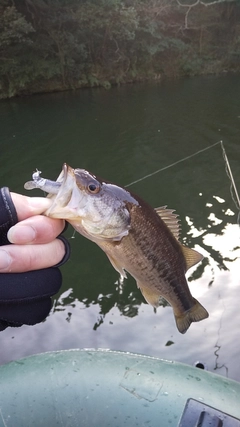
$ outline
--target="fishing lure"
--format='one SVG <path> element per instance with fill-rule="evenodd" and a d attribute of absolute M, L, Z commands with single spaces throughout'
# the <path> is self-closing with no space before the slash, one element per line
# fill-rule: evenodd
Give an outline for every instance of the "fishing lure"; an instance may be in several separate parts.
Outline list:
<path fill-rule="evenodd" d="M 37 169 L 36 168 L 36 172 L 33 173 L 32 176 L 33 181 L 29 181 L 24 184 L 24 188 L 28 190 L 35 189 L 33 188 L 38 188 L 48 193 L 53 194 L 57 194 L 62 183 L 46 179 L 40 176 L 42 172 Z"/>

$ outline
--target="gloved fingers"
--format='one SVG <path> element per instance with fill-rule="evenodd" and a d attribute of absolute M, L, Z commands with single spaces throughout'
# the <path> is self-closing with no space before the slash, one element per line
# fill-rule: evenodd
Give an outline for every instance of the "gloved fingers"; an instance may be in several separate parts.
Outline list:
<path fill-rule="evenodd" d="M 32 271 L 27 273 L 4 274 L 0 274 L 0 287 L 1 291 L 0 296 L 0 332 L 9 326 L 16 327 L 24 324 L 33 325 L 42 321 L 48 316 L 52 306 L 51 296 L 58 292 L 62 283 L 62 276 L 60 270 L 53 267 L 45 269 Z"/>
<path fill-rule="evenodd" d="M 60 234 L 57 238 L 63 242 L 65 249 L 65 253 L 63 257 L 60 261 L 60 262 L 53 266 L 55 267 L 59 267 L 66 263 L 69 259 L 71 254 L 71 247 L 69 242 L 64 236 Z M 66 227 L 66 225 L 64 229 L 65 231 Z M 67 223 L 66 223 L 67 225 L 69 224 Z"/>
<path fill-rule="evenodd" d="M 46 268 L 62 263 L 62 261 L 65 257 L 66 247 L 62 239 L 58 238 L 49 243 L 34 245 L 6 245 L 0 247 L 0 273 L 15 273 L 24 272 Z"/>
<path fill-rule="evenodd" d="M 27 273 L 0 274 L 0 319 L 3 318 L 1 311 L 2 306 L 14 306 L 17 310 L 17 306 L 21 307 L 21 304 L 26 302 L 31 303 L 36 300 L 40 300 L 47 297 L 50 297 L 58 292 L 61 286 L 62 280 L 62 276 L 60 270 L 55 267 L 32 271 Z"/>
<path fill-rule="evenodd" d="M 8 187 L 4 187 L 0 188 L 0 245 L 5 245 L 9 243 L 8 239 L 7 238 L 7 233 L 10 227 L 17 223 L 18 221 L 17 213 L 10 194 Z"/>
<path fill-rule="evenodd" d="M 65 221 L 52 219 L 41 215 L 36 215 L 36 216 L 28 218 L 18 223 L 9 229 L 7 236 L 9 242 L 20 245 L 23 244 L 41 244 L 48 243 L 55 239 L 63 230 L 65 227 Z"/>
<path fill-rule="evenodd" d="M 30 197 L 11 192 L 12 201 L 15 206 L 17 212 L 18 220 L 19 221 L 21 221 L 29 217 L 41 214 L 45 211 L 50 207 L 52 203 L 50 199 L 43 197 Z"/>
<path fill-rule="evenodd" d="M 30 304 L 28 303 L 24 303 L 20 305 L 10 306 L 0 304 L 0 320 L 7 322 L 7 326 L 14 326 L 12 327 L 22 326 L 23 324 L 30 325 L 34 325 L 44 320 L 48 315 L 50 311 L 52 306 L 52 302 L 50 297 L 35 301 Z"/>

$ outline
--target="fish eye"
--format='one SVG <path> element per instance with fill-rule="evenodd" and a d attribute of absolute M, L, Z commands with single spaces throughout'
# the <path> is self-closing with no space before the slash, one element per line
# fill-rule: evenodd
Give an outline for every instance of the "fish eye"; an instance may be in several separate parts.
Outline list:
<path fill-rule="evenodd" d="M 89 182 L 87 189 L 88 187 L 89 192 L 93 194 L 97 194 L 99 192 L 100 188 L 101 187 L 93 182 L 91 182 L 90 184 Z"/>

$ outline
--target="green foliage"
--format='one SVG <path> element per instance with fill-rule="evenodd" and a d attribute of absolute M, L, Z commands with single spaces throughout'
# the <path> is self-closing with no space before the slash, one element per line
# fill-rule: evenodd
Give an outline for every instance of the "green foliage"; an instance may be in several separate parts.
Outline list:
<path fill-rule="evenodd" d="M 25 17 L 18 13 L 15 7 L 11 6 L 12 7 L 6 7 L 3 13 L 0 17 L 0 43 L 1 51 L 7 47 L 15 45 L 18 43 L 30 44 L 30 40 L 28 37 L 28 33 L 34 32 L 32 25 L 26 21 Z"/>
<path fill-rule="evenodd" d="M 184 75 L 189 75 L 200 74 L 203 63 L 203 59 L 196 54 L 194 52 L 192 55 L 184 54 L 181 58 L 180 65 L 180 69 Z"/>
<path fill-rule="evenodd" d="M 175 0 L 21 0 L 2 0 L 0 7 L 0 97 L 6 97 L 18 94 L 74 88 L 85 86 L 102 86 L 109 90 L 111 85 L 136 80 L 158 78 L 163 75 L 175 76 L 185 74 L 191 75 L 207 72 L 218 72 L 222 69 L 239 69 L 240 41 L 240 3 L 236 1 L 227 1 L 207 7 L 197 3 L 190 11 Z"/>
<path fill-rule="evenodd" d="M 0 77 L 1 75 L 0 86 L 2 92 L 9 96 L 14 96 L 17 92 L 18 88 L 24 87 L 26 83 L 30 81 L 30 74 L 25 70 L 28 59 L 28 55 L 27 53 L 32 43 L 30 36 L 34 31 L 32 25 L 26 21 L 25 17 L 18 12 L 14 6 L 8 7 L 8 5 L 0 16 Z"/>

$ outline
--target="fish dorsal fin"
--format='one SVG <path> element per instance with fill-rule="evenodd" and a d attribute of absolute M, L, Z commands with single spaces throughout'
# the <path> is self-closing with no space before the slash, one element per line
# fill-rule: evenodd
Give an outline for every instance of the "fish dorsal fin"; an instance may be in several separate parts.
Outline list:
<path fill-rule="evenodd" d="M 198 252 L 183 245 L 180 245 L 186 262 L 186 268 L 187 270 L 199 262 L 203 259 L 203 255 Z"/>
<path fill-rule="evenodd" d="M 165 206 L 154 209 L 156 212 L 158 214 L 168 227 L 176 239 L 179 240 L 181 227 L 180 222 L 178 218 L 178 215 L 174 213 L 174 210 L 169 209 Z M 186 263 L 186 268 L 187 270 L 202 260 L 203 256 L 198 252 L 185 246 L 184 245 L 180 244 Z"/>
<path fill-rule="evenodd" d="M 161 207 L 155 208 L 156 213 L 158 214 L 168 227 L 176 239 L 179 240 L 180 234 L 181 225 L 180 224 L 180 220 L 178 219 L 178 215 L 173 212 L 175 211 L 171 209 L 167 209 L 167 208 L 168 207 L 165 206 Z"/>

